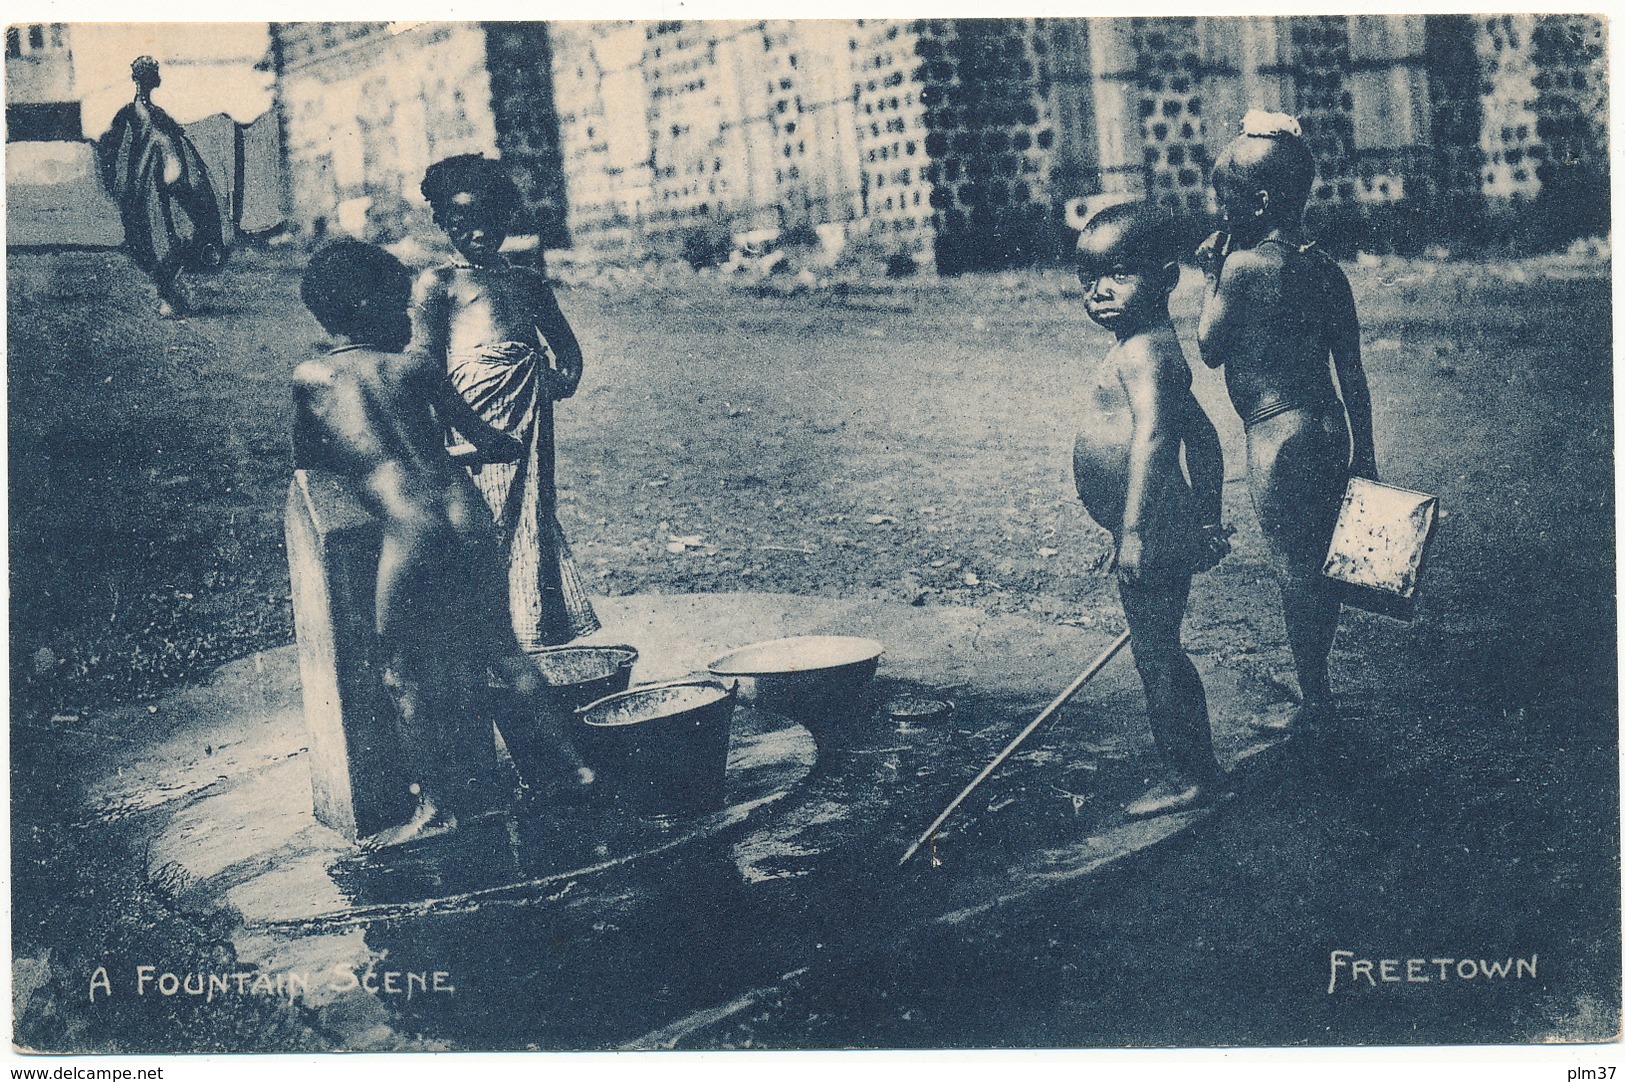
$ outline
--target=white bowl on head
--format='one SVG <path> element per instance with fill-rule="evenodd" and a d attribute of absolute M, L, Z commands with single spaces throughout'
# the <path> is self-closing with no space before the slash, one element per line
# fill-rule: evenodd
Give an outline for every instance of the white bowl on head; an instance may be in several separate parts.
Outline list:
<path fill-rule="evenodd" d="M 875 640 L 846 636 L 799 636 L 750 644 L 716 659 L 706 667 L 718 677 L 748 677 L 755 681 L 757 706 L 790 718 L 805 726 L 824 751 L 851 743 L 854 726 L 862 716 L 861 699 L 875 675 L 884 646 Z"/>

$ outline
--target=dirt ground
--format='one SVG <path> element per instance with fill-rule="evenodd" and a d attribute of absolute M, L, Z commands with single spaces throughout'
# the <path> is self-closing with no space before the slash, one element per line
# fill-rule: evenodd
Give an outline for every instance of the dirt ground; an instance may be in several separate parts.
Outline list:
<path fill-rule="evenodd" d="M 785 1003 L 736 1023 L 717 1041 L 778 1047 L 845 1045 L 1260 1044 L 1533 1040 L 1618 1032 L 1619 887 L 1611 338 L 1606 264 L 1558 258 L 1492 265 L 1389 261 L 1354 268 L 1385 480 L 1440 494 L 1446 512 L 1420 618 L 1409 626 L 1351 611 L 1334 662 L 1348 717 L 1334 741 L 1297 749 L 1201 831 L 1058 910 L 1018 912 L 936 951 L 877 952 L 863 980 L 802 987 Z M 1103 540 L 1070 491 L 1071 394 L 1107 345 L 1059 271 L 782 294 L 736 290 L 693 275 L 646 275 L 566 289 L 560 297 L 588 356 L 581 393 L 558 411 L 562 521 L 588 579 L 606 594 L 750 589 L 953 605 L 1110 628 L 1121 624 Z M 15 953 L 67 950 L 100 910 L 62 887 L 119 875 L 117 858 L 53 825 L 71 791 L 52 769 L 62 735 L 110 703 L 148 700 L 231 659 L 293 638 L 280 514 L 289 472 L 287 375 L 319 346 L 319 330 L 298 305 L 296 261 L 250 251 L 197 289 L 208 313 L 177 324 L 158 321 L 134 271 L 117 253 L 11 253 L 8 271 Z M 1189 646 L 1243 672 L 1260 710 L 1292 694 L 1273 586 L 1241 478 L 1240 431 L 1217 378 L 1202 371 L 1197 385 L 1227 444 L 1227 516 L 1238 528 L 1235 554 L 1197 586 L 1186 631 Z M 1542 991 L 1462 985 L 1427 999 L 1412 986 L 1328 998 L 1325 959 L 1334 948 L 1369 957 L 1541 955 Z M 286 1018 L 241 1018 L 217 1038 L 227 1048 L 251 1030 L 293 1047 L 301 1038 Z M 1174 309 L 1192 357 L 1195 301 L 1188 282 Z"/>

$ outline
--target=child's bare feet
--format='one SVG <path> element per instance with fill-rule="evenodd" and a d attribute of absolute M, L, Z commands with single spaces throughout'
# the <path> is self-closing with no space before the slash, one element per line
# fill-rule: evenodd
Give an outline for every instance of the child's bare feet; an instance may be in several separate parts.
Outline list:
<path fill-rule="evenodd" d="M 402 823 L 378 832 L 362 840 L 359 846 L 365 851 L 373 851 L 447 834 L 456 829 L 458 824 L 455 815 L 439 809 L 428 795 L 420 795 L 418 805 L 412 816 Z"/>
<path fill-rule="evenodd" d="M 1125 814 L 1131 818 L 1146 818 L 1190 810 L 1212 803 L 1217 797 L 1222 787 L 1219 783 L 1200 783 L 1187 785 L 1183 783 L 1164 783 L 1125 806 Z"/>
<path fill-rule="evenodd" d="M 1311 734 L 1322 731 L 1336 718 L 1335 703 L 1326 699 L 1310 699 L 1304 701 L 1293 710 L 1256 716 L 1251 721 L 1253 729 L 1267 735 Z"/>

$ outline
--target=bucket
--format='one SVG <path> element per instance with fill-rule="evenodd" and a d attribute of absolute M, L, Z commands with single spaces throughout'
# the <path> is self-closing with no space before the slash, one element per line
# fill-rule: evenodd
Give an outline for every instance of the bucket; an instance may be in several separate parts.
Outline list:
<path fill-rule="evenodd" d="M 570 646 L 545 649 L 530 655 L 552 693 L 554 720 L 575 743 L 573 713 L 581 706 L 627 688 L 638 651 L 631 646 Z M 527 704 L 507 688 L 494 687 L 489 690 L 488 708 L 520 777 L 528 786 L 543 787 L 549 778 L 560 775 L 559 750 L 550 747 L 542 729 L 544 719 L 537 716 L 537 705 Z"/>
<path fill-rule="evenodd" d="M 698 679 L 636 688 L 603 698 L 576 711 L 579 750 L 606 790 L 643 815 L 695 815 L 720 809 L 724 805 L 729 738 L 736 691 L 717 681 Z"/>
<path fill-rule="evenodd" d="M 622 645 L 607 646 L 562 646 L 535 652 L 531 656 L 562 709 L 569 713 L 609 695 L 626 690 L 630 685 L 633 664 L 639 655 L 634 647 Z"/>

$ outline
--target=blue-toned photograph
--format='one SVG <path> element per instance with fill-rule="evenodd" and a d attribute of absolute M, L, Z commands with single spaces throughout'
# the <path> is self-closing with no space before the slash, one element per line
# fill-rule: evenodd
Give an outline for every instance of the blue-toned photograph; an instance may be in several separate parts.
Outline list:
<path fill-rule="evenodd" d="M 426 22 L 15 23 L 5 28 L 12 1048 L 34 1053 L 1301 1048 L 1607 1044 L 1620 1039 L 1620 821 L 1607 20 L 1583 14 Z"/>

